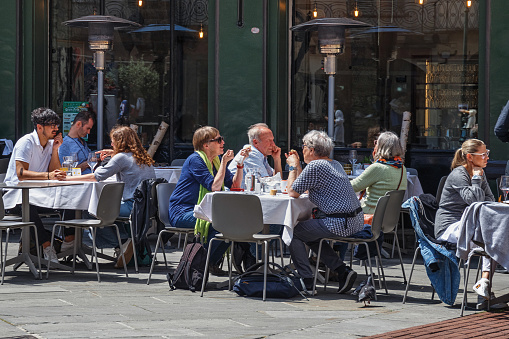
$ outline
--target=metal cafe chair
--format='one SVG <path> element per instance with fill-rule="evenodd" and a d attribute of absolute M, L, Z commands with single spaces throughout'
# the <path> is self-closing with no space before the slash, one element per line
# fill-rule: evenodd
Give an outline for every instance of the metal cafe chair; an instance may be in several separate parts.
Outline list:
<path fill-rule="evenodd" d="M 374 281 L 374 275 L 373 275 L 370 252 L 368 244 L 370 242 L 375 242 L 377 250 L 377 255 L 380 260 L 380 265 L 384 282 L 385 282 L 385 276 L 383 272 L 383 267 L 381 264 L 381 256 L 379 246 L 376 240 L 377 240 L 382 229 L 383 221 L 387 206 L 390 199 L 395 199 L 395 196 L 394 197 L 387 195 L 380 197 L 375 208 L 372 224 L 372 237 L 367 239 L 365 238 L 357 238 L 345 237 L 330 239 L 321 239 L 317 256 L 317 264 L 315 270 L 312 295 L 315 294 L 320 259 L 322 246 L 324 241 L 328 241 L 332 244 L 334 242 L 342 242 L 354 245 L 363 245 L 366 247 L 368 259 L 367 260 L 372 278 Z M 327 272 L 324 284 L 324 291 L 326 288 L 329 272 L 327 267 Z M 353 257 L 353 245 L 351 248 L 350 266 L 352 265 Z M 385 285 L 386 294 L 388 294 L 386 283 Z M 381 282 L 379 280 L 380 287 L 382 287 Z"/>
<path fill-rule="evenodd" d="M 33 227 L 35 236 L 35 243 L 37 251 L 38 262 L 39 270 L 39 276 L 41 279 L 41 269 L 40 250 L 36 227 L 33 222 L 26 222 L 18 221 L 11 219 L 5 217 L 5 212 L 4 207 L 3 200 L 0 195 L 0 251 L 1 273 L 1 286 L 4 283 L 5 267 L 7 259 L 8 248 L 10 231 L 13 229 L 21 229 L 25 227 Z M 3 252 L 2 243 L 2 231 L 6 231 L 5 252 Z"/>
<path fill-rule="evenodd" d="M 184 244 L 184 249 L 187 243 L 188 236 L 194 234 L 194 228 L 181 228 L 173 227 L 170 222 L 168 213 L 169 207 L 169 200 L 171 195 L 176 187 L 176 183 L 161 183 L 156 186 L 158 206 L 158 216 L 160 221 L 164 224 L 165 228 L 159 232 L 155 248 L 148 279 L 147 281 L 147 285 L 150 284 L 150 281 L 154 266 L 156 260 L 155 259 L 160 246 L 162 250 L 163 254 L 166 268 L 168 269 L 166 255 L 162 241 L 162 235 L 166 233 L 175 233 L 180 235 L 183 234 L 185 235 Z"/>
<path fill-rule="evenodd" d="M 264 277 L 263 300 L 266 301 L 266 287 L 269 255 L 268 252 L 269 242 L 273 239 L 278 239 L 282 249 L 282 241 L 280 235 L 262 234 L 257 234 L 263 230 L 263 214 L 261 204 L 259 198 L 255 195 L 246 195 L 231 193 L 215 193 L 212 199 L 212 217 L 214 228 L 220 233 L 210 240 L 208 250 L 201 292 L 201 297 L 203 295 L 208 275 L 208 267 L 210 256 L 211 245 L 213 241 L 222 241 L 231 242 L 233 247 L 235 242 L 250 242 L 258 244 L 256 245 L 264 244 Z M 229 278 L 229 290 L 231 290 L 232 274 L 232 263 L 235 259 L 232 257 L 228 264 Z M 281 253 L 281 263 L 284 267 L 282 251 Z"/>
<path fill-rule="evenodd" d="M 106 227 L 114 227 L 116 231 L 119 247 L 122 247 L 118 226 L 114 223 L 118 216 L 120 211 L 120 206 L 124 187 L 124 183 L 107 183 L 102 188 L 97 206 L 96 219 L 77 219 L 61 221 L 57 221 L 53 228 L 51 244 L 52 247 L 56 227 L 59 226 L 75 228 L 75 233 L 80 229 L 89 229 L 92 235 L 92 252 L 93 250 L 92 259 L 95 257 L 96 261 L 96 269 L 98 281 L 100 283 L 100 276 L 97 250 L 95 240 L 96 242 L 96 229 Z M 73 268 L 71 272 L 74 273 L 76 260 L 76 244 L 75 242 L 73 253 Z M 128 276 L 127 265 L 124 265 L 124 270 L 127 278 Z M 48 262 L 47 273 L 47 277 L 49 276 L 50 262 Z M 123 262 L 125 262 L 124 254 L 121 252 Z"/>

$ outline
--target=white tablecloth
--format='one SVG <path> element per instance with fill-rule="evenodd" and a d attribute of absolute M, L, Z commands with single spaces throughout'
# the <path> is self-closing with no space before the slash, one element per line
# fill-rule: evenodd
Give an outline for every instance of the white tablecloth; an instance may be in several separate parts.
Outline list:
<path fill-rule="evenodd" d="M 95 215 L 99 197 L 102 188 L 106 183 L 111 181 L 96 182 L 82 181 L 80 185 L 64 186 L 44 188 L 39 189 L 35 188 L 29 190 L 29 200 L 32 205 L 54 209 L 63 209 L 86 210 Z M 22 195 L 20 189 L 11 189 L 3 197 L 5 208 L 12 208 L 16 205 L 22 203 Z M 51 181 L 38 181 L 41 182 L 53 182 Z"/>
<path fill-rule="evenodd" d="M 306 195 L 302 195 L 298 198 L 292 198 L 285 194 L 279 194 L 276 196 L 271 196 L 266 193 L 261 195 L 256 195 L 260 198 L 263 214 L 263 218 L 264 224 L 279 224 L 285 226 L 283 231 L 282 238 L 285 243 L 289 245 L 293 236 L 293 227 L 301 220 L 306 220 L 310 218 L 312 208 L 316 206 L 311 203 Z M 200 204 L 195 206 L 194 211 L 194 216 L 207 221 L 212 222 L 211 208 L 212 196 L 215 194 L 221 194 L 221 192 L 207 193 Z M 238 194 L 247 194 L 240 191 Z"/>
<path fill-rule="evenodd" d="M 157 178 L 162 178 L 166 179 L 169 183 L 177 183 L 179 178 L 181 174 L 182 168 L 181 166 L 172 166 L 170 167 L 161 167 L 155 168 L 155 173 Z"/>

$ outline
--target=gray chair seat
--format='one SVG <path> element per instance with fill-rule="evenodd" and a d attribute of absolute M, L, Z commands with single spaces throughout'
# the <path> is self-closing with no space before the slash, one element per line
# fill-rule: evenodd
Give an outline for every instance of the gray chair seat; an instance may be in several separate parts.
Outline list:
<path fill-rule="evenodd" d="M 120 206 L 124 187 L 124 183 L 114 182 L 116 183 L 106 183 L 103 187 L 101 191 L 97 207 L 96 216 L 97 219 L 77 219 L 61 221 L 57 221 L 54 225 L 51 240 L 51 247 L 53 243 L 56 227 L 62 226 L 67 227 L 74 227 L 76 233 L 78 228 L 87 228 L 90 230 L 92 237 L 92 263 L 95 256 L 96 262 L 96 270 L 98 282 L 100 282 L 99 266 L 97 249 L 95 244 L 96 234 L 96 229 L 104 227 L 114 227 L 116 231 L 119 247 L 121 248 L 122 245 L 119 232 L 118 227 L 114 222 L 118 217 L 120 210 Z M 76 242 L 74 243 L 73 258 L 73 268 L 71 272 L 74 272 L 76 260 Z M 127 278 L 128 276 L 127 265 L 124 265 L 124 270 Z M 124 253 L 122 251 L 121 256 L 124 263 L 125 263 Z M 48 264 L 47 277 L 49 276 L 50 262 Z"/>

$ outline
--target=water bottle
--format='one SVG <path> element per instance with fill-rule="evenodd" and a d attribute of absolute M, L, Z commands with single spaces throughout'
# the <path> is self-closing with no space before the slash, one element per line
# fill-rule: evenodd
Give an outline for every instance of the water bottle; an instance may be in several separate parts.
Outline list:
<path fill-rule="evenodd" d="M 249 192 L 252 190 L 253 180 L 253 175 L 251 171 L 247 171 L 245 178 L 244 177 L 245 181 L 246 191 Z"/>

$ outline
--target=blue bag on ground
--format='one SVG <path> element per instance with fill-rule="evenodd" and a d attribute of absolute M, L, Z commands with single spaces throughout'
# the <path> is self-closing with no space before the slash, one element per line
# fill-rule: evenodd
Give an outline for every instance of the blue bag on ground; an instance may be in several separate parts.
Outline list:
<path fill-rule="evenodd" d="M 270 263 L 268 264 L 274 266 L 274 269 L 268 269 L 267 274 L 266 297 L 269 298 L 291 298 L 298 294 L 302 295 L 301 291 L 305 290 L 303 281 L 299 275 L 293 270 L 287 266 L 283 267 L 274 263 Z M 264 279 L 263 268 L 263 263 L 257 263 L 249 268 L 248 271 L 237 277 L 234 283 L 233 290 L 241 296 L 254 297 L 263 297 L 263 283 Z"/>

